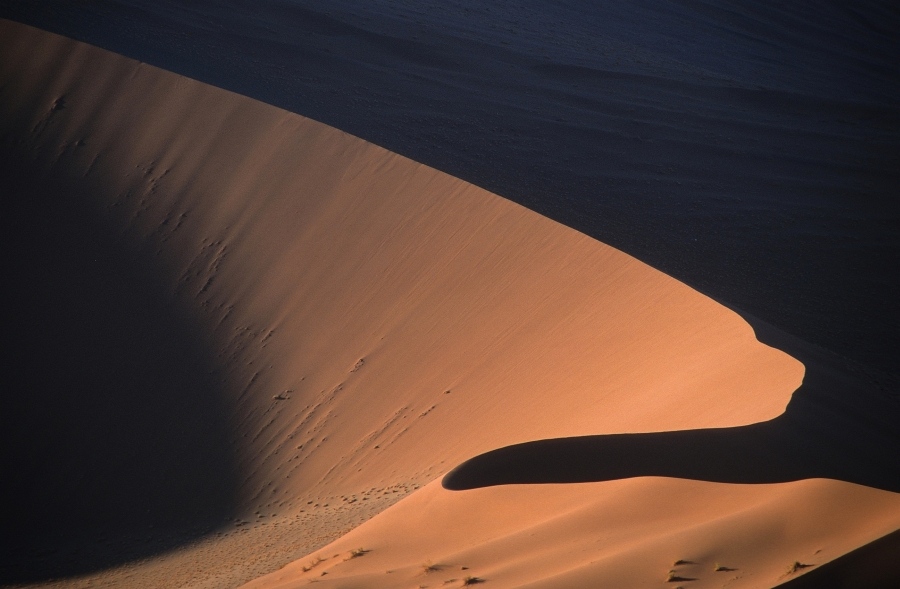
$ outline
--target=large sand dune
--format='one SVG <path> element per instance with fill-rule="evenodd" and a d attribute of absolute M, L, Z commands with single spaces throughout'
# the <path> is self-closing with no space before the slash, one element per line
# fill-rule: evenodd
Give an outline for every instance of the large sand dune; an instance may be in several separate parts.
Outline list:
<path fill-rule="evenodd" d="M 897 471 L 874 448 L 896 449 L 896 434 L 867 385 L 830 369 L 827 356 L 770 330 L 804 362 L 759 341 L 749 323 L 734 312 L 629 256 L 488 192 L 320 123 L 61 37 L 5 21 L 0 24 L 0 114 L 7 232 L 15 246 L 6 248 L 16 305 L 7 308 L 19 347 L 4 402 L 4 478 L 14 482 L 4 531 L 21 544 L 5 581 L 45 581 L 47 576 L 81 574 L 95 581 L 150 586 L 235 586 L 298 558 L 298 562 L 252 583 L 259 587 L 303 585 L 314 576 L 325 585 L 371 587 L 431 585 L 475 575 L 498 587 L 661 584 L 676 558 L 692 586 L 766 587 L 781 581 L 792 561 L 820 565 L 899 528 Z M 488 453 L 513 444 L 562 438 L 550 458 L 524 454 L 496 465 Z"/>
<path fill-rule="evenodd" d="M 0 3 L 0 15 L 86 42 L 311 117 L 504 196 L 626 252 L 718 300 L 725 300 L 796 336 L 900 378 L 900 246 L 898 242 L 900 174 L 900 70 L 900 10 L 885 1 L 764 3 L 752 0 L 697 1 L 529 0 L 485 2 L 477 0 L 258 0 L 252 4 L 214 0 L 90 0 L 43 0 Z"/>

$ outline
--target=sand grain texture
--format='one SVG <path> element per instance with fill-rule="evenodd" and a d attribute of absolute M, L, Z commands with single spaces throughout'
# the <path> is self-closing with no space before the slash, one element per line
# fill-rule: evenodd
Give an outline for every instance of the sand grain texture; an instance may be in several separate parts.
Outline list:
<path fill-rule="evenodd" d="M 101 572 L 56 563 L 60 573 L 87 575 L 58 585 L 95 581 L 143 586 L 235 586 L 298 559 L 250 587 L 299 587 L 312 578 L 340 587 L 435 586 L 473 574 L 494 586 L 575 587 L 589 582 L 625 586 L 662 582 L 675 558 L 691 559 L 692 586 L 764 587 L 773 584 L 793 560 L 825 562 L 900 527 L 900 505 L 894 493 L 830 479 L 749 485 L 650 477 L 577 484 L 513 485 L 452 492 L 441 487 L 440 477 L 473 456 L 504 446 L 547 438 L 735 427 L 772 419 L 782 413 L 805 375 L 801 362 L 757 340 L 751 327 L 735 313 L 630 256 L 467 183 L 309 119 L 70 40 L 5 21 L 0 24 L 0 134 L 9 169 L 27 170 L 16 194 L 45 193 L 48 206 L 76 207 L 76 222 L 94 223 L 130 256 L 105 275 L 114 286 L 118 269 L 131 263 L 191 336 L 211 383 L 197 398 L 215 404 L 218 438 L 202 438 L 223 464 L 222 497 L 202 525 L 218 530 L 170 551 L 145 550 L 136 562 Z M 205 496 L 188 483 L 162 498 L 144 484 L 140 500 L 159 503 L 143 525 L 175 526 Z M 53 427 L 28 407 L 49 391 L 23 389 L 13 405 L 25 417 L 7 447 L 26 447 Z M 42 525 L 68 542 L 123 533 L 91 522 L 109 506 L 100 501 L 69 526 L 48 518 Z M 67 493 L 117 485 L 115 480 L 79 482 L 82 457 L 50 493 L 50 512 L 65 513 Z M 44 446 L 3 460 L 8 473 L 28 462 L 39 472 Z M 141 481 L 142 460 L 125 456 L 115 466 L 121 476 Z M 14 500 L 28 509 L 40 509 L 23 485 Z M 9 530 L 28 535 L 29 517 L 18 515 Z M 199 400 L 197 417 L 180 429 L 208 428 Z M 77 388 L 51 393 L 77 405 Z M 41 581 L 26 570 L 11 577 L 14 582 Z M 713 574 L 714 560 L 737 570 Z M 372 552 L 345 561 L 351 550 L 362 547 Z M 304 573 L 314 554 L 326 561 Z M 23 301 L 32 286 L 19 284 Z M 123 381 L 139 380 L 125 368 Z M 77 240 L 62 247 L 84 249 Z"/>

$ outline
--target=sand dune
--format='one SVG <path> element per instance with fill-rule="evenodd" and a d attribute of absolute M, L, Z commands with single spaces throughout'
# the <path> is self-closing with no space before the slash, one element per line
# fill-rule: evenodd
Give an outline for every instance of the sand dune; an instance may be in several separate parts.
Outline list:
<path fill-rule="evenodd" d="M 33 383 L 14 390 L 4 402 L 4 478 L 16 478 L 7 534 L 22 541 L 9 582 L 45 581 L 48 576 L 80 574 L 94 580 L 140 586 L 233 586 L 300 559 L 250 586 L 296 586 L 316 575 L 323 584 L 368 587 L 431 585 L 475 575 L 498 587 L 662 583 L 675 559 L 694 586 L 764 587 L 780 581 L 794 560 L 818 566 L 900 527 L 896 480 L 879 462 L 838 474 L 827 460 L 810 474 L 790 469 L 778 480 L 727 481 L 713 471 L 701 476 L 646 471 L 603 475 L 570 484 L 508 485 L 475 477 L 463 492 L 442 487 L 442 476 L 465 461 L 505 446 L 544 439 L 744 427 L 781 416 L 804 377 L 804 363 L 762 342 L 741 316 L 634 258 L 477 187 L 306 118 L 58 36 L 5 21 L 0 24 L 0 132 L 13 213 L 7 220 L 19 246 L 6 254 L 15 267 L 17 335 L 29 342 L 15 357 L 16 377 Z M 94 565 L 66 546 L 96 546 Z M 865 414 L 847 435 L 884 416 Z M 115 379 L 84 380 L 115 367 Z M 816 439 L 795 434 L 790 450 Z M 355 547 L 370 551 L 345 561 Z M 715 561 L 733 570 L 712 572 Z M 303 572 L 317 555 L 325 561 Z"/>
<path fill-rule="evenodd" d="M 263 0 L 250 4 L 197 0 L 160 3 L 149 0 L 43 0 L 0 4 L 0 16 L 32 24 L 319 120 L 513 200 L 628 253 L 719 300 L 725 300 L 805 340 L 882 371 L 900 378 L 900 290 L 897 193 L 900 188 L 900 118 L 897 61 L 900 13 L 886 2 L 820 3 L 813 9 L 802 5 L 734 0 L 724 3 L 648 1 L 638 3 L 529 0 L 485 3 L 474 0 L 327 0 Z"/>
<path fill-rule="evenodd" d="M 447 492 L 434 482 L 333 543 L 283 569 L 246 585 L 250 588 L 304 586 L 311 580 L 324 587 L 459 587 L 468 576 L 485 580 L 485 586 L 511 587 L 670 586 L 665 582 L 672 570 L 693 587 L 771 587 L 792 577 L 786 573 L 793 562 L 820 565 L 870 540 L 870 534 L 886 534 L 897 526 L 895 496 L 817 479 L 782 485 L 720 485 L 673 479 L 639 478 L 600 484 L 501 487 L 461 493 Z M 360 548 L 371 551 L 357 558 L 349 558 Z"/>

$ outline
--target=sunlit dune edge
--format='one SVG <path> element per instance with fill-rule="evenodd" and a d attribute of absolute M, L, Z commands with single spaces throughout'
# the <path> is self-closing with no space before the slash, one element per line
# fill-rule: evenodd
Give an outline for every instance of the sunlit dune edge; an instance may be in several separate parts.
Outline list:
<path fill-rule="evenodd" d="M 249 587 L 295 587 L 312 580 L 340 587 L 446 586 L 477 577 L 494 587 L 664 584 L 671 569 L 693 586 L 766 587 L 783 581 L 792 562 L 821 564 L 900 528 L 900 504 L 894 494 L 835 480 L 814 479 L 767 485 L 741 485 L 652 477 L 566 485 L 517 485 L 456 492 L 441 488 L 440 478 L 464 460 L 503 446 L 545 438 L 734 427 L 780 416 L 803 379 L 803 364 L 760 341 L 739 315 L 634 258 L 476 187 L 309 119 L 58 36 L 5 21 L 0 24 L 0 136 L 3 152 L 24 162 L 55 184 L 75 187 L 85 209 L 129 247 L 146 255 L 162 290 L 201 334 L 208 355 L 217 363 L 235 471 L 233 516 L 218 535 L 98 575 L 143 586 L 235 586 L 274 569 Z"/>

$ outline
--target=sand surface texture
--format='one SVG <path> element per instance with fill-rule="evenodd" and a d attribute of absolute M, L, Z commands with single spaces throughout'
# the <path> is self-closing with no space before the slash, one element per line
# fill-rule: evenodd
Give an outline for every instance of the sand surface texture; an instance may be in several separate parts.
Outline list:
<path fill-rule="evenodd" d="M 259 0 L 249 3 L 212 0 L 0 1 L 0 15 L 88 43 L 318 120 L 501 195 L 623 251 L 718 300 L 724 300 L 802 339 L 900 379 L 900 200 L 900 68 L 900 10 L 885 0 L 762 3 L 754 0 L 691 1 L 537 0 Z"/>
<path fill-rule="evenodd" d="M 897 434 L 868 384 L 831 370 L 814 349 L 802 361 L 758 341 L 753 328 L 736 313 L 626 254 L 465 182 L 309 119 L 71 40 L 6 21 L 0 22 L 0 137 L 4 159 L 6 252 L 15 304 L 7 308 L 12 338 L 21 342 L 4 402 L 4 478 L 12 481 L 4 531 L 16 544 L 2 581 L 66 586 L 229 587 L 288 565 L 249 584 L 253 587 L 295 587 L 312 580 L 334 587 L 460 586 L 481 580 L 493 587 L 665 586 L 670 569 L 692 587 L 768 587 L 816 567 L 786 573 L 792 562 L 820 565 L 900 528 L 900 489 L 891 456 L 870 456 L 873 447 L 894 449 Z"/>

